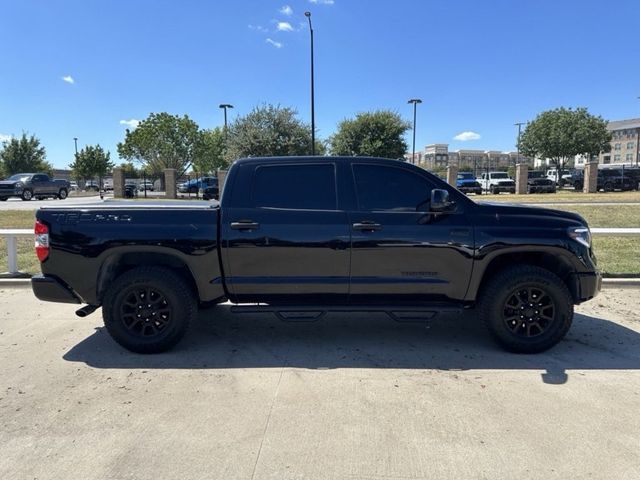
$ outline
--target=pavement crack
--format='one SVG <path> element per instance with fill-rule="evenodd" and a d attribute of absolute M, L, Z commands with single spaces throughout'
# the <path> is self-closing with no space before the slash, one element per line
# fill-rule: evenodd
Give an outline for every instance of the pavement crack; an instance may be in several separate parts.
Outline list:
<path fill-rule="evenodd" d="M 262 437 L 259 448 L 254 465 L 251 480 L 254 480 L 257 469 L 258 464 L 260 459 L 263 446 L 270 424 L 272 414 L 279 392 L 280 386 L 284 371 L 287 367 L 288 359 L 288 354 L 280 371 L 280 373 L 272 401 L 264 428 Z"/>

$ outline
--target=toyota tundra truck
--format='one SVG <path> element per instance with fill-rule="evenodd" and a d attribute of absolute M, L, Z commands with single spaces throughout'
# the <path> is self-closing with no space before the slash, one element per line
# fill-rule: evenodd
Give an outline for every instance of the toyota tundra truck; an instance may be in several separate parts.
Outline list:
<path fill-rule="evenodd" d="M 571 327 L 574 305 L 592 299 L 602 285 L 586 221 L 575 213 L 540 208 L 477 203 L 431 173 L 399 160 L 359 157 L 274 157 L 238 159 L 230 168 L 219 202 L 159 202 L 113 201 L 79 207 L 46 206 L 36 211 L 36 251 L 43 273 L 31 279 L 33 291 L 40 300 L 84 304 L 76 313 L 84 317 L 100 307 L 106 329 L 117 343 L 133 352 L 154 353 L 170 349 L 180 341 L 202 306 L 231 301 L 233 312 L 272 312 L 287 320 L 313 320 L 328 312 L 384 312 L 396 319 L 429 319 L 441 313 L 475 309 L 494 339 L 507 350 L 530 353 L 544 351 L 559 342 Z"/>

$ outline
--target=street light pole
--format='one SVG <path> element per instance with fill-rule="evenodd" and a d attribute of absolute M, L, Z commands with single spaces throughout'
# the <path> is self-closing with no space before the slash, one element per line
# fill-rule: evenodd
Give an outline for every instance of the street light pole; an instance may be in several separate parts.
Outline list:
<path fill-rule="evenodd" d="M 224 110 L 224 125 L 225 141 L 226 143 L 227 133 L 227 109 L 230 108 L 234 108 L 233 105 L 229 104 L 220 104 L 219 107 L 220 108 Z"/>
<path fill-rule="evenodd" d="M 310 34 L 310 49 L 311 61 L 310 65 L 311 83 L 311 138 L 312 142 L 311 151 L 312 156 L 315 156 L 315 122 L 314 89 L 314 32 L 312 27 L 311 18 L 311 12 L 307 11 L 303 14 L 307 17 L 309 26 Z"/>
<path fill-rule="evenodd" d="M 521 162 L 520 161 L 520 148 L 521 130 L 521 126 L 526 124 L 524 123 L 526 122 L 518 122 L 514 124 L 514 125 L 518 127 L 517 147 L 517 153 L 516 164 Z"/>
<path fill-rule="evenodd" d="M 421 99 L 411 99 L 406 103 L 413 104 L 413 130 L 412 153 L 412 163 L 415 164 L 415 150 L 416 128 L 416 118 L 417 104 L 423 103 Z"/>
<path fill-rule="evenodd" d="M 74 140 L 75 148 L 75 156 L 77 160 L 78 151 L 77 146 L 77 142 L 78 138 L 76 137 L 74 137 L 73 140 Z"/>

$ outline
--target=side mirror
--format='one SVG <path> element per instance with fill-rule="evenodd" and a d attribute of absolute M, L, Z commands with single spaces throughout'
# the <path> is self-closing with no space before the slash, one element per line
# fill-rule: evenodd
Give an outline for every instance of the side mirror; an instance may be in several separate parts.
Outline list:
<path fill-rule="evenodd" d="M 455 206 L 455 202 L 449 201 L 449 191 L 442 189 L 433 189 L 431 192 L 430 210 L 433 212 L 448 212 L 453 210 Z"/>

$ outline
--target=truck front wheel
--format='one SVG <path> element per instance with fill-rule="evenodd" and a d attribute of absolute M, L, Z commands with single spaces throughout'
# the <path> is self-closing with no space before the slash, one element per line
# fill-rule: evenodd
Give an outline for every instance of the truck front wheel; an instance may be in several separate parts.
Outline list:
<path fill-rule="evenodd" d="M 573 317 L 573 302 L 569 290 L 562 280 L 550 271 L 534 266 L 523 265 L 504 269 L 491 278 L 482 290 L 479 302 L 479 315 L 486 325 L 494 339 L 507 350 L 519 353 L 535 353 L 544 351 L 552 347 L 562 340 L 570 328 Z"/>
<path fill-rule="evenodd" d="M 32 199 L 33 195 L 32 191 L 28 189 L 24 189 L 21 195 L 21 199 L 24 201 L 29 201 Z"/>
<path fill-rule="evenodd" d="M 67 198 L 68 194 L 67 190 L 64 188 L 63 188 L 59 190 L 57 197 L 61 200 L 63 200 Z"/>
<path fill-rule="evenodd" d="M 103 303 L 103 316 L 105 327 L 115 341 L 128 350 L 138 353 L 159 353 L 170 349 L 181 340 L 197 313 L 197 304 L 194 292 L 180 275 L 169 269 L 160 267 L 139 267 L 126 272 L 116 279 L 107 291 Z"/>

